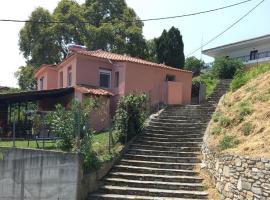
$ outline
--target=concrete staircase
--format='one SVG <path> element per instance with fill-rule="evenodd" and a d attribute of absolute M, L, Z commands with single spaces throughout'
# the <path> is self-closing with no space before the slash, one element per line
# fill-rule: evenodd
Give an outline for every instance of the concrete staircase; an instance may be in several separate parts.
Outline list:
<path fill-rule="evenodd" d="M 214 93 L 209 97 L 208 101 L 201 105 L 171 106 L 165 109 L 158 117 L 152 118 L 144 133 L 133 143 L 118 164 L 115 165 L 107 176 L 103 180 L 103 184 L 97 193 L 90 194 L 89 199 L 111 199 L 119 200 L 123 199 L 156 200 L 170 200 L 207 199 L 207 194 L 204 190 L 201 179 L 195 169 L 196 164 L 201 163 L 201 155 L 200 150 L 204 131 L 211 116 L 219 99 L 225 92 L 230 81 L 223 79 L 217 87 Z"/>

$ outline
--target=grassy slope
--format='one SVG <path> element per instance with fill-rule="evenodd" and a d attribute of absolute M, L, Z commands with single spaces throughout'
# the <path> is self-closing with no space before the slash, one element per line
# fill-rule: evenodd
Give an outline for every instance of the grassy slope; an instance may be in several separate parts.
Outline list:
<path fill-rule="evenodd" d="M 260 75 L 257 72 L 257 77 L 246 81 L 246 84 L 233 92 L 230 92 L 225 95 L 220 102 L 210 124 L 210 131 L 208 143 L 209 143 L 210 147 L 221 150 L 225 152 L 234 153 L 241 155 L 246 155 L 254 157 L 270 157 L 270 83 L 270 71 Z M 251 74 L 255 72 L 247 72 Z"/>

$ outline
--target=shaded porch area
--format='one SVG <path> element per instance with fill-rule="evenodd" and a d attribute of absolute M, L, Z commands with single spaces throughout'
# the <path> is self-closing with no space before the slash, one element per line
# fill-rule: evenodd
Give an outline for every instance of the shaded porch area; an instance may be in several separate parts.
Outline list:
<path fill-rule="evenodd" d="M 31 91 L 14 93 L 6 94 L 0 94 L 0 138 L 11 138 L 15 129 L 16 138 L 20 138 L 24 139 L 33 137 L 32 129 L 33 123 L 28 114 L 28 113 L 32 112 L 45 111 L 53 111 L 56 104 L 61 104 L 66 107 L 68 106 L 69 102 L 73 99 L 74 95 L 74 88 L 63 88 L 59 89 L 38 91 Z"/>

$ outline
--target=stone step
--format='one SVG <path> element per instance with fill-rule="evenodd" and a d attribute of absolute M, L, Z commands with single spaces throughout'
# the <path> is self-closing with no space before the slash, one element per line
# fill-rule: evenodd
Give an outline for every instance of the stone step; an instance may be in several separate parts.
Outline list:
<path fill-rule="evenodd" d="M 176 128 L 193 127 L 199 127 L 199 128 L 206 125 L 204 124 L 206 123 L 201 122 L 201 123 L 188 122 L 176 123 L 171 123 L 161 122 L 151 121 L 150 120 L 149 125 L 154 126 L 162 126 L 162 127 L 164 126 L 174 128 L 178 127 Z"/>
<path fill-rule="evenodd" d="M 166 197 L 157 197 L 146 195 L 148 196 L 135 195 L 131 195 L 115 194 L 97 193 L 95 193 L 89 196 L 89 200 L 130 200 L 128 199 L 137 200 L 192 200 L 189 198 L 184 198 Z"/>
<path fill-rule="evenodd" d="M 131 154 L 146 155 L 162 156 L 166 156 L 183 157 L 197 157 L 201 154 L 200 153 L 190 152 L 179 151 L 181 152 L 164 151 L 151 150 L 135 148 L 130 148 L 127 153 Z"/>
<path fill-rule="evenodd" d="M 174 138 L 170 137 L 172 138 L 158 137 L 149 136 L 141 135 L 143 136 L 139 138 L 142 140 L 146 140 L 160 142 L 158 141 L 163 142 L 202 142 L 203 140 L 202 136 L 201 138 L 194 138 L 190 137 L 186 138 L 180 138 L 178 137 Z"/>
<path fill-rule="evenodd" d="M 170 147 L 200 147 L 202 143 L 200 142 L 164 142 L 160 141 L 146 140 L 139 139 L 137 140 L 136 140 L 134 144 L 138 144 L 139 142 L 139 144 L 148 145 L 165 146 L 165 147 L 169 146 Z"/>
<path fill-rule="evenodd" d="M 170 156 L 152 155 L 145 155 L 126 153 L 123 158 L 126 159 L 132 160 L 149 161 L 166 162 L 184 163 L 198 163 L 202 160 L 200 158 L 196 157 L 182 157 Z"/>
<path fill-rule="evenodd" d="M 176 119 L 166 119 L 158 118 L 154 118 L 150 120 L 154 122 L 167 123 L 184 123 L 189 122 L 187 123 L 197 122 L 197 123 L 201 121 L 190 119 L 178 119 L 180 120 Z"/>
<path fill-rule="evenodd" d="M 202 183 L 186 183 L 174 182 L 154 181 L 148 181 L 138 180 L 119 178 L 106 178 L 105 181 L 105 185 L 121 186 L 125 187 L 135 187 L 152 188 L 161 189 L 180 190 L 198 191 L 202 191 L 203 190 L 203 186 Z"/>
<path fill-rule="evenodd" d="M 168 175 L 150 174 L 133 173 L 123 172 L 112 172 L 108 174 L 107 178 L 119 178 L 132 180 L 151 181 L 158 181 L 176 183 L 182 182 L 180 183 L 202 183 L 202 179 L 198 177 L 194 176 L 182 176 Z"/>
<path fill-rule="evenodd" d="M 165 125 L 158 123 L 160 124 L 154 123 L 156 124 L 150 123 L 147 127 L 147 129 L 156 129 L 160 130 L 158 129 L 167 130 L 195 130 L 203 128 L 205 128 L 205 124 L 203 127 L 202 125 L 198 126 L 194 125 L 182 126 L 171 126 Z"/>
<path fill-rule="evenodd" d="M 151 129 L 148 127 L 146 127 L 145 130 L 146 132 L 151 133 L 158 133 L 162 134 L 175 135 L 183 135 L 198 134 L 202 134 L 204 131 L 204 129 L 188 130 L 172 130 L 156 129 Z"/>
<path fill-rule="evenodd" d="M 135 173 L 152 174 L 167 175 L 186 176 L 197 176 L 198 174 L 199 173 L 192 170 L 174 169 L 165 169 L 150 167 L 139 166 L 123 165 L 115 165 L 112 170 L 112 172 L 124 172 Z"/>
<path fill-rule="evenodd" d="M 177 151 L 177 152 L 181 151 L 190 152 L 199 152 L 201 151 L 201 147 L 174 147 L 166 146 L 152 145 L 140 144 L 136 143 L 138 144 L 133 143 L 131 146 L 131 150 L 133 148 L 139 148 L 149 150 L 162 150 L 174 152 Z"/>
<path fill-rule="evenodd" d="M 141 188 L 131 187 L 111 186 L 103 186 L 102 188 L 101 186 L 101 191 L 108 193 L 118 194 L 125 195 L 136 195 L 145 196 L 164 197 L 171 197 L 190 198 L 197 199 L 204 198 L 206 199 L 207 198 L 207 194 L 206 192 L 198 191 L 178 190 L 164 190 L 152 188 Z"/>
<path fill-rule="evenodd" d="M 146 132 L 142 134 L 142 137 L 146 136 L 147 137 L 151 137 L 162 138 L 169 139 L 173 138 L 171 139 L 177 138 L 182 139 L 197 138 L 201 138 L 203 137 L 203 133 L 197 134 L 187 133 L 189 134 L 171 134 L 165 133 L 167 134 L 163 133 L 154 133 Z"/>
<path fill-rule="evenodd" d="M 184 163 L 164 162 L 146 161 L 136 160 L 122 159 L 120 162 L 121 165 L 127 165 L 138 166 L 151 167 L 155 168 L 170 169 L 183 169 L 190 170 L 194 169 L 196 163 Z"/>

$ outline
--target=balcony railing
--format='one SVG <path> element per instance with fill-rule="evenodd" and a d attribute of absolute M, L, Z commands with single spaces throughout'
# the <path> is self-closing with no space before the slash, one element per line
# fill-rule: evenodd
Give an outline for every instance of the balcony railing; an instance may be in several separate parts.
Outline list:
<path fill-rule="evenodd" d="M 250 57 L 250 55 L 240 56 L 242 57 L 236 57 L 235 59 L 239 60 L 245 63 L 251 62 L 252 61 L 256 61 L 262 59 L 269 58 L 270 60 L 270 51 L 264 51 L 266 52 L 261 52 L 256 54 L 256 58 L 251 60 Z"/>

